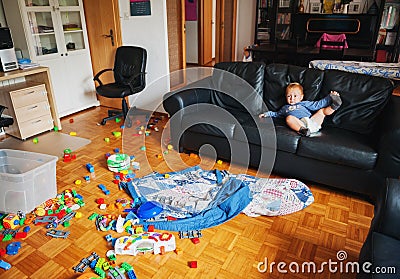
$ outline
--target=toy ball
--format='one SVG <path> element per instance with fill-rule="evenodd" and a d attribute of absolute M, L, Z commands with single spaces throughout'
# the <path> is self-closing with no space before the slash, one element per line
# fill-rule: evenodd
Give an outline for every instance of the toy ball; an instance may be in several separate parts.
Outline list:
<path fill-rule="evenodd" d="M 152 218 L 156 216 L 162 212 L 163 208 L 161 204 L 155 201 L 149 201 L 144 203 L 138 208 L 137 215 L 140 219 L 147 219 Z"/>

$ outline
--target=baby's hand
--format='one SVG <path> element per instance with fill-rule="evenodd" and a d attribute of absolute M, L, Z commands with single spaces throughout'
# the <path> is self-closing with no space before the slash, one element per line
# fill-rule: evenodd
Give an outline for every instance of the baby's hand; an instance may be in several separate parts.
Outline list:
<path fill-rule="evenodd" d="M 265 118 L 267 116 L 263 113 L 259 115 L 259 118 Z"/>
<path fill-rule="evenodd" d="M 330 93 L 330 94 L 338 96 L 340 96 L 340 95 L 337 91 L 333 91 L 333 89 Z"/>

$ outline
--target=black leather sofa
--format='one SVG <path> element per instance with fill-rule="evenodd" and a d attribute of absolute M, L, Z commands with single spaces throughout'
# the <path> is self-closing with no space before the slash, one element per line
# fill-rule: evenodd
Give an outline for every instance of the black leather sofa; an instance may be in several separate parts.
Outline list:
<path fill-rule="evenodd" d="M 334 70 L 320 70 L 284 64 L 266 64 L 255 62 L 223 62 L 215 65 L 215 73 L 208 77 L 164 96 L 163 105 L 170 116 L 171 139 L 180 152 L 198 152 L 203 145 L 212 145 L 219 159 L 231 161 L 238 150 L 244 151 L 239 156 L 249 153 L 248 166 L 268 169 L 268 163 L 264 162 L 266 157 L 273 158 L 272 173 L 287 177 L 310 181 L 374 198 L 386 177 L 400 177 L 400 98 L 392 95 L 394 85 L 389 79 Z M 283 120 L 274 118 L 272 128 L 269 119 L 258 119 L 257 115 L 267 109 L 277 111 L 285 102 L 284 91 L 289 82 L 300 82 L 304 88 L 305 100 L 316 100 L 324 97 L 333 89 L 341 94 L 343 104 L 333 115 L 326 118 L 321 131 L 318 135 L 310 137 L 302 137 L 288 128 Z M 230 73 L 246 81 L 254 91 L 250 93 L 235 84 L 236 80 L 228 78 Z M 231 117 L 222 117 L 208 109 L 216 107 Z M 240 131 L 244 136 L 238 136 Z"/>
<path fill-rule="evenodd" d="M 379 279 L 400 278 L 400 232 L 399 228 L 400 216 L 400 179 L 388 179 L 385 184 L 385 187 L 382 187 L 375 204 L 375 212 L 368 235 L 360 252 L 359 259 L 359 272 L 356 279 Z"/>

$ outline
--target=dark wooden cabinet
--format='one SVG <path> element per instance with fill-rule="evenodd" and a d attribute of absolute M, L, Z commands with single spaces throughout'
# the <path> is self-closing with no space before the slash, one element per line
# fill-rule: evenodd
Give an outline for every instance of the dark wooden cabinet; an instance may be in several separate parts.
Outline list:
<path fill-rule="evenodd" d="M 378 35 L 385 6 L 385 1 L 378 2 L 374 2 L 367 8 L 356 7 L 355 3 L 351 2 L 347 13 L 343 13 L 343 6 L 332 6 L 331 9 L 324 6 L 324 3 L 332 3 L 336 1 L 324 1 L 315 9 L 306 4 L 307 8 L 303 7 L 305 0 L 257 0 L 257 8 L 255 30 L 255 44 L 259 46 L 252 49 L 256 60 L 279 63 L 293 60 L 293 57 L 301 56 L 305 59 L 296 59 L 299 63 L 305 65 L 309 59 L 320 59 L 315 45 L 323 33 L 336 34 L 344 33 L 349 47 L 345 52 L 343 60 L 374 61 Z M 397 18 L 397 22 L 390 31 L 396 31 L 396 36 L 394 40 L 394 44 L 390 46 L 392 60 L 398 59 L 399 53 L 399 26 Z M 390 2 L 400 3 L 400 0 L 386 0 L 386 5 Z"/>

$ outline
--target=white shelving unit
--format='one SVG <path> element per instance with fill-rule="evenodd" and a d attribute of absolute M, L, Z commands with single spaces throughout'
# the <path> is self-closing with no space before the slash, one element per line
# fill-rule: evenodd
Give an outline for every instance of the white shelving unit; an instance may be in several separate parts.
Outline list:
<path fill-rule="evenodd" d="M 55 96 L 60 117 L 65 116 L 90 107 L 100 105 L 96 97 L 88 42 L 82 0 L 3 0 L 5 15 L 8 26 L 11 30 L 15 47 L 21 49 L 24 56 L 41 65 L 49 67 Z"/>

